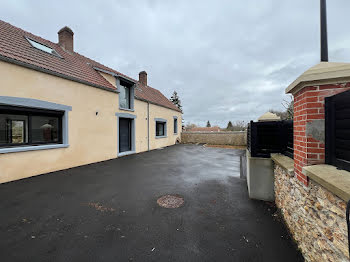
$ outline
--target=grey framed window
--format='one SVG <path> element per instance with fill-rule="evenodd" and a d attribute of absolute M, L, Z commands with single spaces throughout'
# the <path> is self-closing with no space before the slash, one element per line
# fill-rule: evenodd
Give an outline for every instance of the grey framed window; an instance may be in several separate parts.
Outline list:
<path fill-rule="evenodd" d="M 162 122 L 157 122 L 156 125 L 156 136 L 165 136 L 165 127 L 166 123 Z"/>
<path fill-rule="evenodd" d="M 19 146 L 34 145 L 57 144 L 62 144 L 63 140 L 62 135 L 62 119 L 64 112 L 60 111 L 47 110 L 9 106 L 0 105 L 0 148 Z"/>
<path fill-rule="evenodd" d="M 120 92 L 119 96 L 120 102 L 120 106 L 121 108 L 130 109 L 130 87 L 121 85 L 120 88 Z"/>
<path fill-rule="evenodd" d="M 177 134 L 178 132 L 178 121 L 177 117 L 174 116 L 174 134 Z"/>
<path fill-rule="evenodd" d="M 119 108 L 122 109 L 132 111 L 134 108 L 134 84 L 130 82 L 122 80 L 123 79 L 117 79 L 117 83 L 119 92 Z"/>
<path fill-rule="evenodd" d="M 155 137 L 158 138 L 162 138 L 167 137 L 167 121 L 165 119 L 161 119 L 157 118 L 155 120 Z"/>

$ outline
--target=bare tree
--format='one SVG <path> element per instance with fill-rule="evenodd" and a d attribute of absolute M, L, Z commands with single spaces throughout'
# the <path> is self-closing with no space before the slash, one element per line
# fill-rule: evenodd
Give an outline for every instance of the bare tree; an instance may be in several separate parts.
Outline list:
<path fill-rule="evenodd" d="M 187 129 L 185 130 L 189 130 L 193 128 L 197 127 L 197 125 L 190 123 L 188 123 L 185 128 Z"/>
<path fill-rule="evenodd" d="M 282 105 L 285 107 L 286 111 L 286 119 L 288 120 L 292 120 L 294 116 L 294 101 L 292 97 L 291 97 L 289 101 L 285 100 L 283 100 Z"/>
<path fill-rule="evenodd" d="M 243 131 L 247 129 L 247 123 L 244 123 L 246 122 L 242 120 L 239 120 L 235 121 L 235 122 L 233 126 L 235 128 L 233 128 L 234 130 L 232 131 Z"/>
<path fill-rule="evenodd" d="M 281 120 L 291 120 L 293 119 L 294 111 L 294 101 L 292 97 L 291 97 L 289 101 L 285 99 L 283 100 L 281 104 L 285 109 L 285 111 L 279 111 L 271 109 L 269 110 L 270 112 L 275 114 L 281 118 Z"/>

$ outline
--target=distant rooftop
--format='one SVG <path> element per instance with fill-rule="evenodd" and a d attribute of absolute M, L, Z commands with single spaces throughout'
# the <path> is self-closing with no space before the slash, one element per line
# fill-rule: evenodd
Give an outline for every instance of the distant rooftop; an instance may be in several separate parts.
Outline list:
<path fill-rule="evenodd" d="M 258 119 L 259 122 L 276 121 L 280 121 L 281 119 L 280 117 L 275 114 L 270 112 L 267 112 L 265 113 L 261 116 Z"/>

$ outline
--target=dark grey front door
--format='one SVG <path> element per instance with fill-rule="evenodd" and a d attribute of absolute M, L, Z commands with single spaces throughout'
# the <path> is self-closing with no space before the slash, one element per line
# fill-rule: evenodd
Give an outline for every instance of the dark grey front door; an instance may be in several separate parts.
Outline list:
<path fill-rule="evenodd" d="M 119 152 L 122 152 L 131 151 L 131 121 L 133 120 L 126 118 L 120 118 L 119 121 Z"/>

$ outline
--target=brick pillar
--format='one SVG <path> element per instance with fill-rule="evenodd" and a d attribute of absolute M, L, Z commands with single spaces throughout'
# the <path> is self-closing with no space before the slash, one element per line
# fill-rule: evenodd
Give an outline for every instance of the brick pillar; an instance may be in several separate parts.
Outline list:
<path fill-rule="evenodd" d="M 324 134 L 325 130 L 325 119 L 324 98 L 350 89 L 350 83 L 346 83 L 344 84 L 332 84 L 316 86 L 306 86 L 297 92 L 293 93 L 294 99 L 294 171 L 297 178 L 307 186 L 308 182 L 307 177 L 302 172 L 302 168 L 309 165 L 322 164 L 325 162 L 325 143 L 324 145 L 325 138 Z"/>

